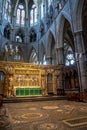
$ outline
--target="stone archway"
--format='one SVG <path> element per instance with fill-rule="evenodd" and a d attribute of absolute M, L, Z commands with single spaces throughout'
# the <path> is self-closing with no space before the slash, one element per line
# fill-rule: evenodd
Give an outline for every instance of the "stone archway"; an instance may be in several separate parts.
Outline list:
<path fill-rule="evenodd" d="M 84 1 L 82 11 L 82 26 L 83 32 L 82 30 L 83 35 L 84 47 L 85 47 L 86 59 L 87 57 L 87 1 Z"/>
<path fill-rule="evenodd" d="M 82 11 L 84 0 L 76 0 L 75 8 L 73 14 L 74 14 L 73 17 L 73 22 L 72 20 L 73 24 L 74 32 L 81 31 L 82 31 Z"/>
<path fill-rule="evenodd" d="M 73 33 L 71 29 L 70 22 L 69 24 L 68 20 L 65 19 L 64 25 L 63 36 L 63 40 L 64 54 L 64 65 L 69 66 L 74 66 L 76 64 L 75 55 L 75 45 L 74 40 Z"/>
<path fill-rule="evenodd" d="M 57 29 L 56 33 L 57 31 L 56 38 L 57 36 L 56 40 L 57 39 L 56 43 L 57 41 L 56 48 L 56 54 L 57 60 L 57 64 L 62 65 L 64 65 L 64 59 L 63 50 L 64 52 L 63 48 L 64 50 L 63 46 L 64 48 L 63 43 L 63 38 L 64 26 L 65 20 L 66 20 L 64 16 L 63 15 L 62 13 L 59 17 L 59 23 Z M 71 20 L 67 20 L 68 22 Z M 66 16 L 67 18 L 69 17 L 67 16 Z M 71 23 L 70 24 L 71 26 Z"/>
<path fill-rule="evenodd" d="M 58 65 L 60 65 L 64 67 L 65 62 L 64 61 L 64 41 L 65 39 L 68 40 L 69 43 L 72 47 L 75 53 L 74 40 L 73 33 L 71 21 L 70 20 L 72 19 L 68 19 L 70 16 L 70 14 L 66 14 L 66 17 L 64 13 L 60 15 L 59 19 L 59 23 L 57 29 L 57 36 L 56 34 L 57 38 L 57 46 L 56 50 L 57 56 L 57 61 Z M 64 85 L 63 81 L 63 77 L 62 79 L 63 75 L 61 72 L 59 79 L 60 83 L 59 86 L 62 90 L 64 86 L 63 83 Z"/>
<path fill-rule="evenodd" d="M 76 4 L 76 7 L 74 13 L 73 23 L 74 31 L 75 45 L 76 55 L 77 63 L 78 63 L 77 65 L 78 69 L 79 81 L 80 91 L 81 91 L 83 92 L 86 88 L 87 90 L 87 85 L 86 87 L 87 81 L 87 71 L 86 67 L 87 69 L 86 64 L 86 55 L 85 51 L 86 53 L 85 45 L 85 41 L 83 35 L 84 27 L 82 25 L 84 24 L 82 24 L 84 20 L 82 19 L 85 17 L 82 17 L 84 13 L 82 12 L 84 12 L 83 9 L 85 5 L 84 2 L 86 1 L 82 0 L 84 1 L 81 0 L 78 0 Z"/>

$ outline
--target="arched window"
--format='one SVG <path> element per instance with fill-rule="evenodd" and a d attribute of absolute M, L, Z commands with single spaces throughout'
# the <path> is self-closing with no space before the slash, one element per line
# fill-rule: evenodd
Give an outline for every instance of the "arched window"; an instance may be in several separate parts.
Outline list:
<path fill-rule="evenodd" d="M 19 4 L 17 11 L 16 23 L 21 26 L 24 26 L 25 22 L 25 13 L 24 6 L 21 4 Z"/>
<path fill-rule="evenodd" d="M 6 2 L 4 8 L 4 18 L 9 22 L 11 22 L 11 4 L 10 0 L 6 0 Z"/>
<path fill-rule="evenodd" d="M 31 26 L 37 23 L 37 8 L 35 4 L 33 4 L 30 12 L 30 26 Z"/>
<path fill-rule="evenodd" d="M 64 51 L 65 61 L 65 65 L 68 66 L 75 65 L 75 58 L 74 53 L 71 47 L 72 46 L 70 46 L 66 43 L 64 43 Z"/>
<path fill-rule="evenodd" d="M 53 0 L 48 0 L 48 7 L 49 7 L 52 1 Z"/>
<path fill-rule="evenodd" d="M 44 14 L 43 1 L 41 4 L 41 20 L 43 18 Z"/>

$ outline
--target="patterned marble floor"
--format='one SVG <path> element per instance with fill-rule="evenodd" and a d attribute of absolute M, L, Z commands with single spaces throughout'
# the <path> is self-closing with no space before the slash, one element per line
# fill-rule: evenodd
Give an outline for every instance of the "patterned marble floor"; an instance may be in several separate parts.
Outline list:
<path fill-rule="evenodd" d="M 37 101 L 37 102 L 13 103 L 6 104 L 7 109 L 8 108 L 10 116 L 10 119 L 12 124 L 13 130 L 87 130 L 87 121 L 84 125 L 84 122 L 81 126 L 80 124 L 76 126 L 71 126 L 63 122 L 66 120 L 72 119 L 74 118 L 87 117 L 87 103 L 78 102 L 62 100 L 57 100 L 55 101 Z"/>

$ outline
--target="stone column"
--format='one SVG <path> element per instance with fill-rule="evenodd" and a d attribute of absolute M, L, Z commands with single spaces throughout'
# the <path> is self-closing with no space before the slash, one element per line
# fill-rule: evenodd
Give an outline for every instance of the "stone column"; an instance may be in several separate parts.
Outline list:
<path fill-rule="evenodd" d="M 63 80 L 62 71 L 62 67 L 61 67 L 59 75 L 57 81 L 58 85 L 58 89 L 63 89 L 64 88 L 63 84 Z"/>
<path fill-rule="evenodd" d="M 26 18 L 26 22 L 25 29 L 25 37 L 24 42 L 28 44 L 29 44 L 29 28 L 28 30 L 29 24 L 29 20 L 30 19 Z"/>
<path fill-rule="evenodd" d="M 15 41 L 16 40 L 15 37 L 15 31 L 16 31 L 14 27 L 15 27 L 15 25 L 16 17 L 14 15 L 12 18 L 11 31 L 11 37 L 10 35 L 11 41 Z"/>
<path fill-rule="evenodd" d="M 87 74 L 86 70 L 87 72 L 86 65 L 86 58 L 84 46 L 82 34 L 82 31 L 79 31 L 75 32 L 75 38 L 76 42 L 75 43 L 76 57 L 78 71 L 79 79 L 80 91 L 84 91 L 84 89 L 87 89 Z"/>
<path fill-rule="evenodd" d="M 64 65 L 64 54 L 63 47 L 58 47 L 60 48 L 56 48 L 57 60 L 57 64 L 60 65 Z"/>
<path fill-rule="evenodd" d="M 60 69 L 59 72 L 60 70 L 59 75 L 57 81 L 58 85 L 58 89 L 62 89 L 63 90 L 64 89 L 63 82 L 64 82 L 62 73 L 63 69 L 62 69 L 64 65 L 64 48 L 62 47 L 58 47 L 57 49 L 56 47 L 57 59 L 57 64 L 60 65 Z"/>

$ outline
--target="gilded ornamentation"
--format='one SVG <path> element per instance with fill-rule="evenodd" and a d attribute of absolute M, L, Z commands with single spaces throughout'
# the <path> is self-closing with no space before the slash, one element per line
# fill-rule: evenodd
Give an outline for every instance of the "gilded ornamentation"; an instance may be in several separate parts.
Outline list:
<path fill-rule="evenodd" d="M 57 84 L 56 80 L 59 75 L 60 71 L 61 70 L 57 67 L 59 66 L 45 65 L 46 66 L 42 65 L 37 65 L 26 63 L 10 62 L 0 62 L 0 68 L 1 70 L 6 72 L 6 76 L 5 76 L 6 78 L 4 82 L 3 91 L 4 89 L 4 94 L 6 97 L 10 96 L 8 97 L 19 95 L 17 94 L 21 93 L 21 96 L 25 96 L 25 95 L 29 96 L 30 92 L 34 97 L 34 93 L 37 95 L 41 95 L 45 96 L 43 95 L 48 95 L 50 90 L 48 88 L 48 84 L 50 88 L 50 84 L 52 86 L 51 91 L 53 91 L 54 95 L 56 93 L 58 85 L 57 87 L 56 82 Z M 51 82 L 48 83 L 48 79 L 47 75 L 50 74 L 52 75 L 52 79 Z M 39 94 L 38 93 L 39 91 Z"/>

